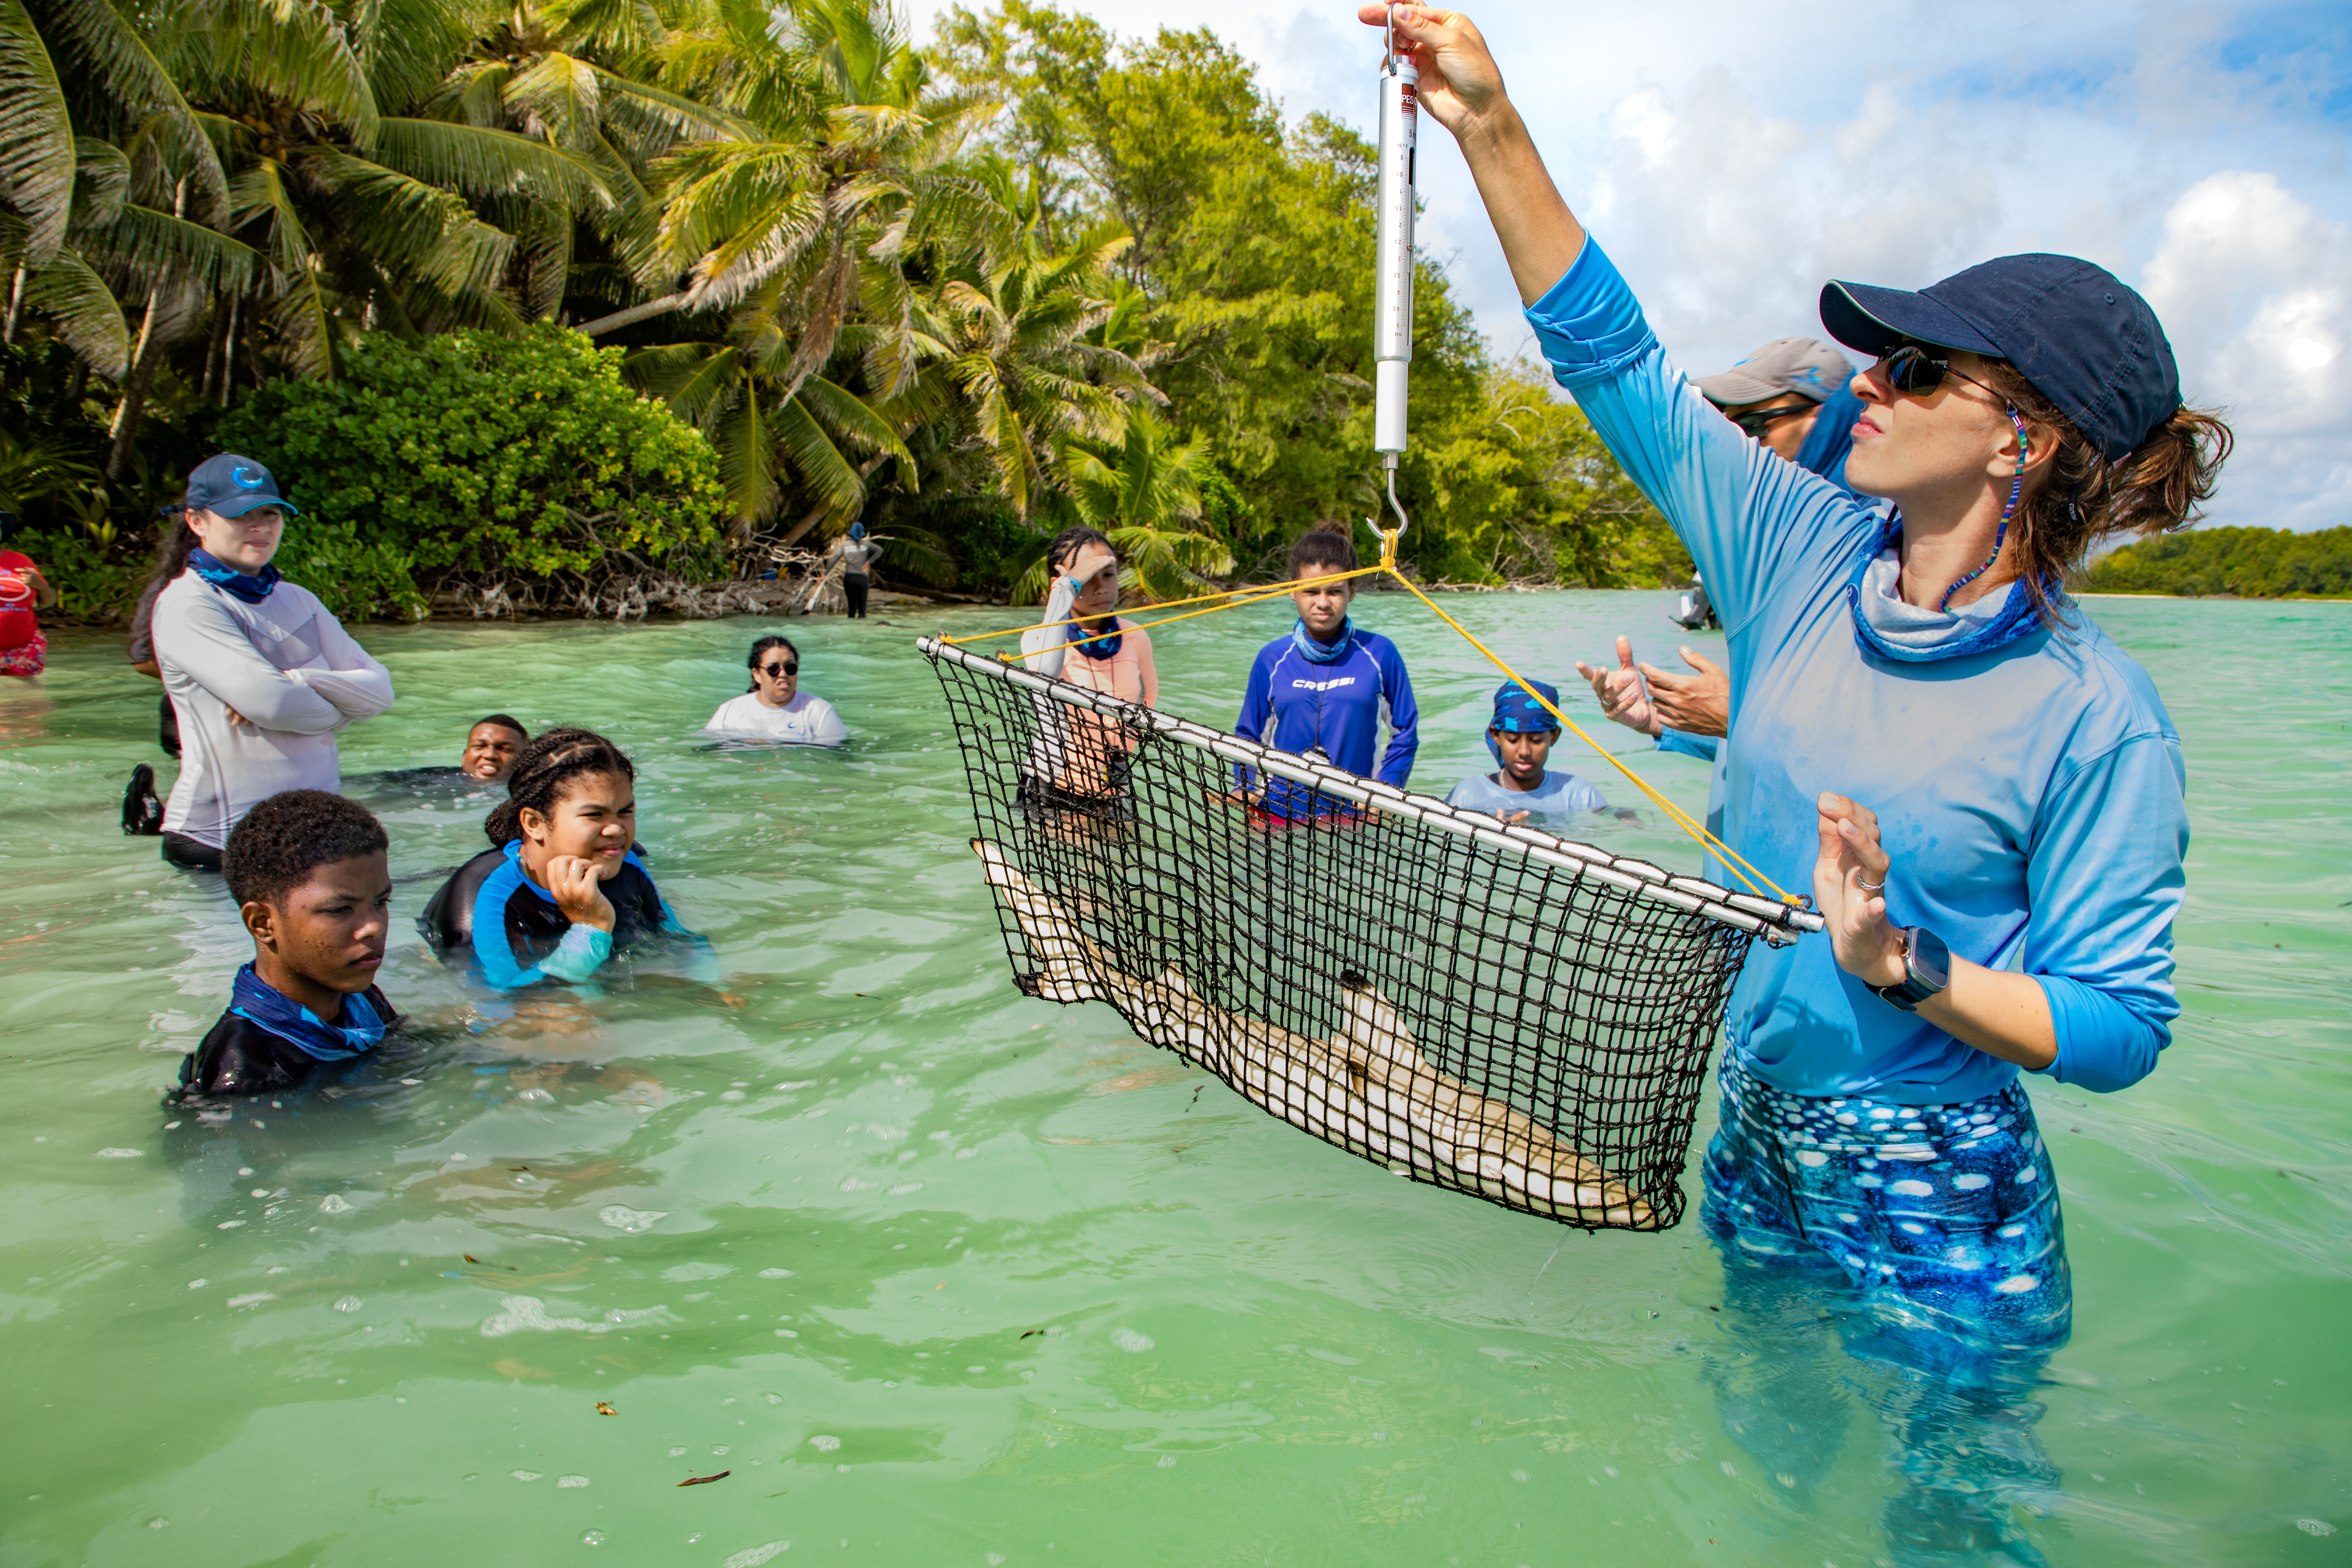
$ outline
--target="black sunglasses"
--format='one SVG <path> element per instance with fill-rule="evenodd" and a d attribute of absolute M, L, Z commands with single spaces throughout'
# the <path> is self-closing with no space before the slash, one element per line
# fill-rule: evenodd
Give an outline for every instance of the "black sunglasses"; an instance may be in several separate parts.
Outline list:
<path fill-rule="evenodd" d="M 1812 412 L 1819 405 L 1802 403 L 1798 405 L 1750 411 L 1727 416 L 1750 437 L 1761 441 L 1768 436 L 1773 424 L 1783 418 Z"/>
<path fill-rule="evenodd" d="M 1881 357 L 1881 366 L 1885 370 L 1890 385 L 1900 394 L 1923 398 L 1937 393 L 1948 377 L 1963 381 L 1989 393 L 2007 405 L 2009 400 L 1995 388 L 1953 369 L 1948 360 L 1936 357 L 1918 344 L 1903 344 Z"/>
<path fill-rule="evenodd" d="M 772 679 L 781 676 L 797 676 L 800 667 L 797 662 L 784 662 L 778 664 L 767 664 L 760 667 L 760 672 Z"/>

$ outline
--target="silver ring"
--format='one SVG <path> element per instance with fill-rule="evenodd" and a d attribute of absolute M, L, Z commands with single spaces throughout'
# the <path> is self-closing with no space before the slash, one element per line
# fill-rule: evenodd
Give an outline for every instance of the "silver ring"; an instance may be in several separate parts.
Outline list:
<path fill-rule="evenodd" d="M 1863 890 L 1874 892 L 1883 890 L 1885 885 L 1884 881 L 1874 884 L 1861 880 L 1857 878 L 1857 884 Z"/>

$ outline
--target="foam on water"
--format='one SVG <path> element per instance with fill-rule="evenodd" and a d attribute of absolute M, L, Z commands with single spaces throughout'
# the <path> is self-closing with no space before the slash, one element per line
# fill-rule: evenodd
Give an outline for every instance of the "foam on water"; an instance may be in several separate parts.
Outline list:
<path fill-rule="evenodd" d="M 844 752 L 711 751 L 681 728 L 741 689 L 741 649 L 766 624 L 366 628 L 403 694 L 394 712 L 343 734 L 348 786 L 390 829 L 396 923 L 381 984 L 424 1028 L 373 1082 L 199 1116 L 158 1096 L 250 947 L 216 879 L 177 874 L 115 827 L 122 775 L 152 752 L 153 686 L 122 667 L 119 637 L 59 632 L 43 688 L 0 684 L 12 832 L 0 855 L 0 1025 L 11 1052 L 0 1139 L 0 1300 L 17 1418 L 0 1436 L 0 1560 L 349 1565 L 548 1561 L 603 1540 L 617 1558 L 746 1568 L 838 1539 L 877 1563 L 1159 1561 L 1859 1563 L 1893 1556 L 1880 1512 L 1903 1489 L 1885 1458 L 1905 1394 L 1822 1331 L 1759 1346 L 1701 1233 L 1588 1237 L 1409 1183 L 1303 1137 L 1136 1042 L 1112 1014 L 1020 996 L 971 853 L 961 763 L 915 634 L 1018 624 L 1013 612 L 890 612 L 887 623 L 793 622 L 809 689 L 840 705 L 856 738 Z M 2077 1327 L 2033 1394 L 2048 1468 L 2024 1476 L 2009 1448 L 1956 1458 L 1969 1484 L 2009 1489 L 2036 1549 L 2072 1568 L 2294 1560 L 2344 1528 L 2352 1362 L 2340 1304 L 2352 1231 L 2342 1071 L 2352 1010 L 2351 606 L 2100 602 L 2091 610 L 2153 674 L 2184 737 L 2193 832 L 2176 1037 L 2156 1076 L 2120 1097 L 2032 1080 L 2065 1203 Z M 604 729 L 639 765 L 640 838 L 680 916 L 712 940 L 734 1006 L 648 959 L 586 993 L 489 999 L 424 952 L 405 921 L 481 841 L 483 802 L 370 776 L 446 758 L 474 717 L 494 710 Z M 1723 647 L 1664 623 L 1665 595 L 1487 595 L 1448 602 L 1528 672 L 1558 680 L 1628 629 L 1644 658 Z M 1367 594 L 1357 620 L 1399 638 L 1423 709 L 1420 788 L 1492 768 L 1479 735 L 1496 677 L 1422 610 Z M 1227 721 L 1251 652 L 1290 622 L 1274 606 L 1189 621 L 1156 638 L 1167 707 Z M 1591 829 L 1603 847 L 1686 870 L 1696 853 L 1647 808 Z M 1704 805 L 1706 769 L 1595 727 L 1686 809 Z M 1627 788 L 1564 746 L 1552 758 L 1622 801 Z M 1795 1397 L 1804 1441 L 1767 1432 Z"/>

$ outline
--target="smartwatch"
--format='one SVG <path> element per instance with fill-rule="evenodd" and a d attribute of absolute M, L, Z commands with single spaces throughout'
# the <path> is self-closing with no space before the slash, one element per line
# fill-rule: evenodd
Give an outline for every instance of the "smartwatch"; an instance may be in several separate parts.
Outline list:
<path fill-rule="evenodd" d="M 1950 961 L 1948 944 L 1933 931 L 1923 926 L 1902 931 L 1906 975 L 1897 984 L 1870 987 L 1882 1000 L 1905 1012 L 1916 1012 L 1920 1003 L 1945 991 L 1949 983 Z"/>

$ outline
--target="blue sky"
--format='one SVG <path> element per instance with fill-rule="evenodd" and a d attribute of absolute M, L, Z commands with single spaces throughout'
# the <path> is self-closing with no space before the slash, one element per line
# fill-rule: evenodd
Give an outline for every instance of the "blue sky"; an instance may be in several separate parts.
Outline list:
<path fill-rule="evenodd" d="M 2067 251 L 2104 264 L 2149 296 L 2174 342 L 2190 401 L 2227 407 L 2241 437 L 2210 521 L 2304 529 L 2352 524 L 2352 5 L 1899 4 L 1833 8 L 1698 0 L 1605 6 L 1503 0 L 1466 8 L 1504 59 L 1510 88 L 1564 192 L 1633 282 L 1670 352 L 1694 375 L 1717 371 L 1771 337 L 1821 331 L 1814 301 L 1826 278 L 1917 288 L 1991 256 L 2026 250 Z M 1206 25 L 1258 64 L 1261 80 L 1293 117 L 1320 109 L 1370 133 L 1377 34 L 1354 23 L 1352 4 L 1209 9 L 1157 0 L 1063 0 L 1127 37 Z M 1529 346 L 1507 270 L 1451 140 L 1431 122 L 1423 134 L 1423 247 L 1444 262 L 1499 354 Z M 944 5 L 915 0 L 919 34 Z"/>

